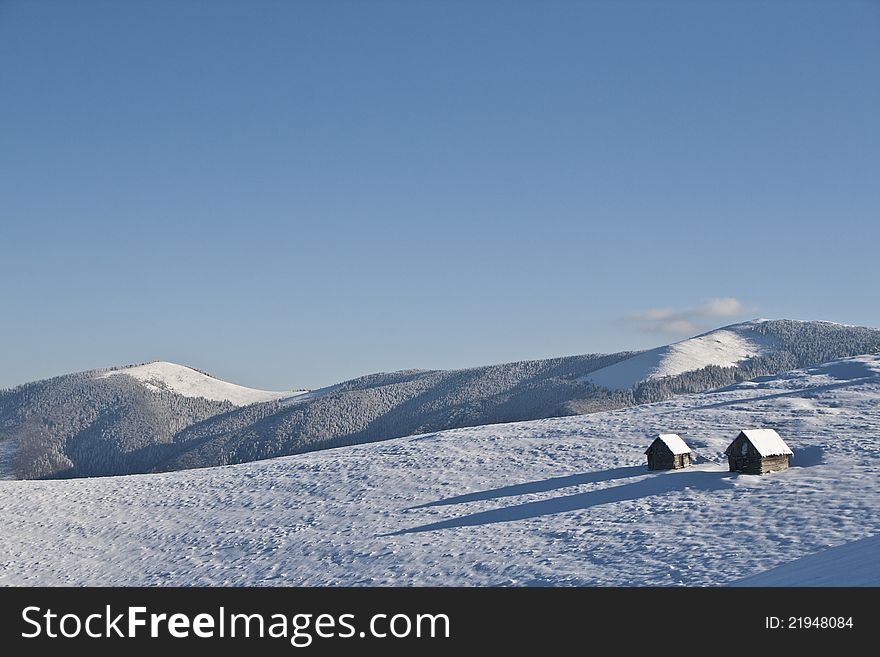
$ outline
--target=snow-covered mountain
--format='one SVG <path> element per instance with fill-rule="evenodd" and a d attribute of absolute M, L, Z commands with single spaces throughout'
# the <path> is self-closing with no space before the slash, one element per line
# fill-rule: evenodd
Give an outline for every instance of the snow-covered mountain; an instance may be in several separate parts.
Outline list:
<path fill-rule="evenodd" d="M 229 464 L 455 428 L 590 413 L 668 399 L 674 396 L 719 388 L 758 377 L 850 356 L 880 351 L 880 330 L 821 322 L 758 320 L 723 328 L 692 339 L 640 353 L 593 354 L 454 370 L 416 370 L 368 375 L 305 394 L 253 390 L 219 380 L 191 368 L 164 362 L 68 375 L 0 392 L 0 476 L 23 478 L 58 478 L 154 472 Z"/>
<path fill-rule="evenodd" d="M 185 397 L 198 397 L 215 401 L 225 401 L 237 406 L 243 406 L 254 403 L 293 397 L 308 391 L 298 391 L 274 392 L 250 388 L 223 381 L 193 368 L 163 361 L 156 361 L 141 365 L 112 370 L 96 375 L 102 377 L 121 375 L 133 377 L 148 387 L 155 390 L 167 390 Z"/>
<path fill-rule="evenodd" d="M 595 384 L 614 390 L 628 389 L 640 383 L 683 374 L 699 370 L 709 366 L 728 368 L 734 367 L 748 359 L 770 355 L 779 348 L 779 340 L 770 334 L 762 333 L 758 330 L 766 320 L 755 320 L 726 327 L 675 343 L 646 351 L 589 374 L 586 379 Z"/>
<path fill-rule="evenodd" d="M 213 417 L 255 404 L 288 402 L 306 391 L 272 392 L 248 388 L 224 381 L 192 368 L 166 362 L 157 361 L 123 368 L 94 370 L 27 384 L 0 393 L 0 478 L 23 478 L 89 476 L 142 472 L 163 456 L 162 445 L 167 445 L 179 431 Z"/>
<path fill-rule="evenodd" d="M 236 465 L 160 474 L 53 481 L 1 481 L 0 585 L 465 585 L 879 585 L 877 542 L 880 524 L 880 355 L 857 357 L 652 404 L 573 417 L 458 429 Z M 792 468 L 763 476 L 728 473 L 723 451 L 741 428 L 774 428 L 794 451 Z M 695 450 L 698 465 L 680 471 L 647 471 L 643 453 L 653 433 L 676 432 Z"/>

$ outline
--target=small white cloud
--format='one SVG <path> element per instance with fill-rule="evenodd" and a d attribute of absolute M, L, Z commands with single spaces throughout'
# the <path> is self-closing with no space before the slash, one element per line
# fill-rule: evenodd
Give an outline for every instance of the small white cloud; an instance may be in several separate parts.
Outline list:
<path fill-rule="evenodd" d="M 686 319 L 671 319 L 667 321 L 644 321 L 640 323 L 639 328 L 642 332 L 680 336 L 692 335 L 699 332 L 699 327 L 692 322 Z"/>
<path fill-rule="evenodd" d="M 691 321 L 684 319 L 676 319 L 663 323 L 660 328 L 662 332 L 677 335 L 691 335 L 699 331 L 699 327 Z"/>
<path fill-rule="evenodd" d="M 694 335 L 709 328 L 711 324 L 705 320 L 749 315 L 757 311 L 758 307 L 752 304 L 748 304 L 734 297 L 715 297 L 707 300 L 699 305 L 681 310 L 676 310 L 672 308 L 658 308 L 650 309 L 631 315 L 631 319 L 636 321 L 641 330 L 653 333 L 661 333 L 678 336 Z"/>
<path fill-rule="evenodd" d="M 694 314 L 699 316 L 714 317 L 728 317 L 747 314 L 756 311 L 758 307 L 748 305 L 734 297 L 723 297 L 710 299 L 694 310 Z"/>

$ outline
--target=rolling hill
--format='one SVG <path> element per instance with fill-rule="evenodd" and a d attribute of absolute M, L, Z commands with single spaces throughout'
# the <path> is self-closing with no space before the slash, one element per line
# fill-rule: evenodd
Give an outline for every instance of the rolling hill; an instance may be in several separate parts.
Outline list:
<path fill-rule="evenodd" d="M 688 373 L 710 366 L 730 368 L 750 359 L 771 355 L 779 349 L 779 341 L 770 333 L 765 333 L 760 330 L 764 321 L 756 320 L 719 329 L 679 342 L 649 350 L 589 374 L 586 379 L 594 384 L 615 390 L 628 389 L 638 384 Z"/>
<path fill-rule="evenodd" d="M 453 370 L 417 370 L 367 375 L 320 390 L 300 394 L 253 390 L 219 380 L 192 369 L 164 362 L 68 375 L 0 392 L 0 472 L 15 478 L 60 478 L 167 471 L 236 463 L 454 428 L 591 413 L 669 399 L 678 395 L 720 388 L 758 377 L 846 357 L 880 351 L 880 330 L 831 323 L 787 320 L 757 320 L 722 328 L 684 341 L 643 352 L 585 355 Z"/>
<path fill-rule="evenodd" d="M 128 376 L 136 379 L 152 390 L 165 390 L 184 397 L 203 398 L 211 401 L 228 402 L 235 406 L 243 406 L 256 403 L 292 397 L 307 391 L 287 392 L 273 392 L 249 388 L 224 381 L 196 369 L 167 362 L 156 361 L 136 366 L 110 370 L 96 376 L 104 379 L 113 376 Z"/>
<path fill-rule="evenodd" d="M 716 585 L 876 585 L 880 574 L 876 552 L 880 515 L 880 355 L 848 359 L 657 403 L 580 416 L 458 429 L 224 467 L 155 474 L 56 481 L 1 481 L 0 585 L 508 585 L 693 586 Z M 739 428 L 773 427 L 795 452 L 791 469 L 763 476 L 728 473 L 723 452 Z M 677 431 L 697 453 L 698 465 L 681 471 L 648 472 L 643 452 L 654 432 Z"/>

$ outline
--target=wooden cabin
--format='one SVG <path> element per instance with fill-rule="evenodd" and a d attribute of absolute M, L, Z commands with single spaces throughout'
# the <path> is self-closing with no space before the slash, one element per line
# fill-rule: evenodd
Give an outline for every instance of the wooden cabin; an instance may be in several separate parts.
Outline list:
<path fill-rule="evenodd" d="M 729 470 L 749 474 L 762 474 L 786 469 L 790 467 L 790 462 L 793 452 L 774 429 L 747 429 L 740 432 L 736 438 L 728 447 L 725 452 L 728 458 Z"/>
<path fill-rule="evenodd" d="M 692 464 L 692 451 L 677 434 L 659 434 L 645 452 L 647 459 L 647 465 L 650 470 L 661 470 L 686 468 Z"/>

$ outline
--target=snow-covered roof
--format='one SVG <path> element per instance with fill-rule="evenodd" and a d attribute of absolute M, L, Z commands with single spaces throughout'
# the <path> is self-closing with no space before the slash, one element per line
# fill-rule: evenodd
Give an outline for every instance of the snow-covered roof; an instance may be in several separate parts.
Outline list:
<path fill-rule="evenodd" d="M 741 431 L 751 443 L 759 453 L 763 457 L 782 455 L 793 455 L 792 451 L 775 430 L 771 429 L 747 429 Z"/>
<path fill-rule="evenodd" d="M 678 434 L 658 434 L 655 440 L 658 439 L 664 443 L 674 455 L 679 455 L 689 453 L 692 451 Z"/>

